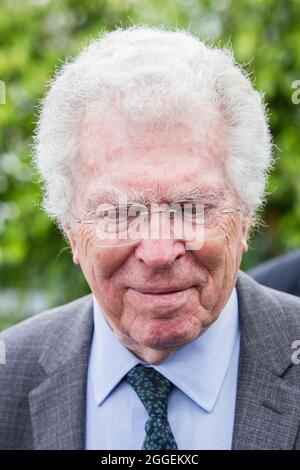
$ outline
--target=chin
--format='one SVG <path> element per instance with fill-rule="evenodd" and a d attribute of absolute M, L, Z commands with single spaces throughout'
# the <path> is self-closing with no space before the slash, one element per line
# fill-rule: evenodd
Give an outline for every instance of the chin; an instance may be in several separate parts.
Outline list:
<path fill-rule="evenodd" d="M 182 321 L 172 321 L 165 319 L 157 319 L 149 322 L 149 325 L 144 325 L 143 329 L 139 335 L 138 342 L 144 346 L 155 350 L 168 349 L 175 349 L 184 345 L 192 341 L 198 337 L 200 333 L 199 329 L 195 330 L 195 327 L 188 329 L 185 321 L 185 326 Z"/>

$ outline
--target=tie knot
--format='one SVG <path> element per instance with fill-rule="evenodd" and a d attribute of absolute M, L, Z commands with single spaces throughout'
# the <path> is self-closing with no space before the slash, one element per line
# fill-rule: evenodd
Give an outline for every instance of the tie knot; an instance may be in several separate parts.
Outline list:
<path fill-rule="evenodd" d="M 167 419 L 168 399 L 172 385 L 170 381 L 155 369 L 151 367 L 145 367 L 141 365 L 137 365 L 128 372 L 126 379 L 133 388 L 139 397 L 148 412 L 149 417 L 159 416 L 163 418 Z"/>

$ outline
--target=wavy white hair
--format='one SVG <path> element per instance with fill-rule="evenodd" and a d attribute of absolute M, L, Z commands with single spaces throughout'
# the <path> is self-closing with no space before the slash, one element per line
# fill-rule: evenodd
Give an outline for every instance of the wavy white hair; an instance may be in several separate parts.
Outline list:
<path fill-rule="evenodd" d="M 42 102 L 40 117 L 35 135 L 34 160 L 43 178 L 45 187 L 44 206 L 49 215 L 61 225 L 68 220 L 73 193 L 72 180 L 78 148 L 78 129 L 89 105 L 96 101 L 101 109 L 101 115 L 105 117 L 105 111 L 113 109 L 125 116 L 129 123 L 140 125 L 146 122 L 165 125 L 179 122 L 192 125 L 196 116 L 204 115 L 213 120 L 217 111 L 226 131 L 226 174 L 241 200 L 253 215 L 264 199 L 265 187 L 269 171 L 272 166 L 272 142 L 268 126 L 266 108 L 262 94 L 254 89 L 247 73 L 235 61 L 230 49 L 215 48 L 183 30 L 169 30 L 159 27 L 135 26 L 127 29 L 119 29 L 104 35 L 90 44 L 74 59 L 64 64 L 52 81 L 48 93 Z"/>

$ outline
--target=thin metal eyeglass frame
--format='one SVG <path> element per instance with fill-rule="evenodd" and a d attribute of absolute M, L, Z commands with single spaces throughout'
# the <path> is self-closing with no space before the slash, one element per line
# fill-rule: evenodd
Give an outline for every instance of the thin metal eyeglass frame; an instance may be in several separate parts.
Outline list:
<path fill-rule="evenodd" d="M 149 216 L 154 213 L 164 213 L 168 211 L 171 212 L 170 210 L 170 206 L 177 204 L 184 203 L 192 203 L 195 201 L 180 201 L 172 203 L 170 203 L 168 208 L 164 209 L 160 209 L 148 210 L 141 214 L 139 215 L 147 215 Z M 77 223 L 84 224 L 94 224 L 98 223 L 98 220 L 94 219 L 90 219 L 86 220 L 82 219 L 78 219 L 75 215 L 75 219 Z M 239 207 L 235 209 L 221 210 L 216 210 L 221 214 L 228 214 L 242 211 L 242 207 Z M 115 206 L 116 209 L 119 206 Z M 136 204 L 131 204 L 134 205 Z"/>

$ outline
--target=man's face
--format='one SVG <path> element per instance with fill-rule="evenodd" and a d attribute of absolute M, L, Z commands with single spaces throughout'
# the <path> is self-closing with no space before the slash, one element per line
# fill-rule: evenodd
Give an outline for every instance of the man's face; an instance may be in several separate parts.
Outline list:
<path fill-rule="evenodd" d="M 77 224 L 75 220 L 66 229 L 72 248 L 74 262 L 79 264 L 108 322 L 121 342 L 146 362 L 159 363 L 181 346 L 195 339 L 218 318 L 233 288 L 243 252 L 247 249 L 248 220 L 237 212 L 226 216 L 227 235 L 222 238 L 205 241 L 201 249 L 188 251 L 184 240 L 168 239 L 143 239 L 136 243 L 125 246 L 103 247 L 98 245 L 94 225 Z M 223 163 L 226 149 L 222 147 L 220 134 L 210 126 L 202 125 L 203 136 L 199 139 L 199 124 L 192 129 L 179 124 L 166 131 L 129 129 L 119 116 L 112 116 L 105 123 L 90 119 L 84 121 L 80 135 L 80 153 L 77 163 L 81 166 L 75 184 L 74 212 L 78 218 L 84 218 L 89 210 L 95 209 L 101 203 L 109 202 L 107 194 L 101 189 L 111 184 L 124 195 L 151 195 L 157 203 L 168 202 L 180 191 L 184 200 L 191 192 L 191 187 L 206 193 L 224 192 L 232 208 L 238 208 L 238 202 L 225 180 Z"/>

